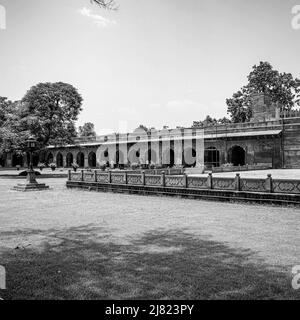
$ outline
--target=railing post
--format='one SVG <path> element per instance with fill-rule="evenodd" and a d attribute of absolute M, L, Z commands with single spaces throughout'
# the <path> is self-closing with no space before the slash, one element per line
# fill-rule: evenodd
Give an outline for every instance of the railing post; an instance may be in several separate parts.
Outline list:
<path fill-rule="evenodd" d="M 145 179 L 145 171 L 142 171 L 141 175 L 142 177 L 142 184 L 144 187 L 146 182 Z"/>
<path fill-rule="evenodd" d="M 68 181 L 71 181 L 71 170 L 68 170 Z"/>
<path fill-rule="evenodd" d="M 266 181 L 266 188 L 267 192 L 272 193 L 273 191 L 273 182 L 272 175 L 270 174 L 268 174 Z"/>
<path fill-rule="evenodd" d="M 81 170 L 81 181 L 84 181 L 84 170 Z"/>
<path fill-rule="evenodd" d="M 97 182 L 97 170 L 95 170 L 94 173 L 94 181 Z"/>
<path fill-rule="evenodd" d="M 235 179 L 235 189 L 236 191 L 240 191 L 241 189 L 241 184 L 240 175 L 241 174 L 237 173 Z"/>
<path fill-rule="evenodd" d="M 183 184 L 184 188 L 188 188 L 188 178 L 186 173 L 184 173 L 183 176 Z"/>
<path fill-rule="evenodd" d="M 209 173 L 207 181 L 207 185 L 208 189 L 213 189 L 213 183 L 212 179 L 213 179 L 212 173 Z"/>
<path fill-rule="evenodd" d="M 112 174 L 110 170 L 108 173 L 108 183 L 111 184 L 112 182 Z"/>
<path fill-rule="evenodd" d="M 161 183 L 164 188 L 165 186 L 165 174 L 164 170 L 161 174 Z"/>
<path fill-rule="evenodd" d="M 124 175 L 124 181 L 127 186 L 128 183 L 127 172 L 125 172 Z"/>

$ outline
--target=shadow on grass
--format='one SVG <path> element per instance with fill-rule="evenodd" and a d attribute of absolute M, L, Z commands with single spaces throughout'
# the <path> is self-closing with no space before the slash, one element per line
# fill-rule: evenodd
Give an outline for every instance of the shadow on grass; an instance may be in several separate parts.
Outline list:
<path fill-rule="evenodd" d="M 128 244 L 118 244 L 110 241 L 107 230 L 87 226 L 79 228 L 72 228 L 65 231 L 40 231 L 40 235 L 50 240 L 43 243 L 42 247 L 5 251 L 0 254 L 0 263 L 6 267 L 7 273 L 7 290 L 0 292 L 0 296 L 5 299 L 191 299 L 300 299 L 299 292 L 294 291 L 291 287 L 291 279 L 285 274 L 269 270 L 262 264 L 258 265 L 248 262 L 253 254 L 250 250 L 234 250 L 220 243 L 196 238 L 189 234 L 179 230 L 169 231 L 157 231 L 145 234 L 140 238 L 134 239 Z"/>

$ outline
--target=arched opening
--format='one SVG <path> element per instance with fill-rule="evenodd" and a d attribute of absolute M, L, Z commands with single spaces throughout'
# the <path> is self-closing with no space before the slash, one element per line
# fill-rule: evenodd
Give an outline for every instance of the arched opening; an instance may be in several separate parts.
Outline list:
<path fill-rule="evenodd" d="M 24 165 L 24 160 L 22 155 L 20 154 L 13 154 L 12 159 L 12 166 L 14 167 L 19 166 L 23 167 Z"/>
<path fill-rule="evenodd" d="M 6 165 L 6 154 L 0 154 L 0 167 L 5 167 Z"/>
<path fill-rule="evenodd" d="M 169 149 L 165 151 L 163 159 L 163 165 L 171 168 L 174 167 L 175 163 L 175 154 L 173 149 Z"/>
<path fill-rule="evenodd" d="M 125 162 L 125 160 L 124 155 L 122 151 L 118 150 L 116 153 L 116 165 L 120 168 L 124 168 Z"/>
<path fill-rule="evenodd" d="M 89 167 L 94 168 L 95 168 L 97 163 L 96 160 L 96 153 L 94 152 L 90 152 L 88 157 L 88 161 Z"/>
<path fill-rule="evenodd" d="M 80 151 L 77 155 L 77 163 L 80 168 L 84 168 L 85 164 L 85 158 L 83 153 L 81 152 Z"/>
<path fill-rule="evenodd" d="M 33 166 L 36 167 L 38 166 L 39 162 L 39 158 L 40 158 L 38 153 L 34 153 L 33 156 Z M 28 159 L 28 164 L 30 162 Z"/>
<path fill-rule="evenodd" d="M 40 153 L 39 151 L 39 163 L 46 163 L 46 152 L 45 151 L 41 151 Z"/>
<path fill-rule="evenodd" d="M 218 167 L 220 166 L 220 154 L 219 150 L 218 150 L 214 147 L 209 147 L 205 149 L 205 153 L 204 157 L 205 165 L 207 168 Z"/>
<path fill-rule="evenodd" d="M 50 153 L 49 155 L 48 153 L 47 159 L 47 163 L 48 165 L 52 163 L 53 163 L 54 158 L 52 153 Z"/>
<path fill-rule="evenodd" d="M 188 149 L 184 149 L 184 157 L 183 162 L 185 167 L 195 167 L 196 165 L 196 158 L 197 154 L 195 149 L 191 148 L 186 148 Z"/>
<path fill-rule="evenodd" d="M 57 166 L 58 167 L 63 167 L 63 155 L 60 153 L 58 153 L 56 158 Z"/>
<path fill-rule="evenodd" d="M 130 164 L 139 164 L 140 162 L 140 150 L 134 149 L 133 147 L 132 151 L 131 149 L 128 155 L 128 159 Z"/>
<path fill-rule="evenodd" d="M 238 146 L 235 146 L 230 149 L 228 157 L 230 163 L 231 163 L 235 166 L 243 166 L 245 165 L 245 161 L 246 155 L 245 151 L 242 147 Z"/>
<path fill-rule="evenodd" d="M 67 167 L 71 167 L 73 163 L 73 154 L 72 153 L 68 153 L 66 157 L 66 163 Z"/>
<path fill-rule="evenodd" d="M 150 164 L 157 164 L 157 154 L 155 150 L 151 149 L 149 149 L 148 154 L 149 165 Z"/>
<path fill-rule="evenodd" d="M 104 150 L 101 150 L 101 152 L 97 152 L 98 158 L 98 163 L 101 165 L 105 163 L 108 167 L 109 165 L 110 156 L 109 152 L 108 148 Z"/>

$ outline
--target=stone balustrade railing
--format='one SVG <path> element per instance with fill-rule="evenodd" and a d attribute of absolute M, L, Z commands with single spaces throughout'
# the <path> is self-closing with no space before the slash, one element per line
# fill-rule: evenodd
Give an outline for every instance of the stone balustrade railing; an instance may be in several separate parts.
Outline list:
<path fill-rule="evenodd" d="M 300 180 L 273 179 L 271 175 L 268 175 L 266 179 L 248 178 L 241 178 L 238 173 L 234 178 L 216 177 L 210 174 L 206 177 L 199 176 L 199 177 L 183 175 L 168 175 L 164 172 L 158 175 L 156 174 L 147 174 L 144 172 L 139 173 L 117 172 L 105 172 L 96 170 L 92 171 L 83 170 L 79 172 L 73 172 L 69 169 L 68 176 L 68 180 L 70 181 L 107 184 L 144 186 L 148 186 L 168 188 L 178 188 L 195 189 L 212 190 L 235 191 L 255 192 L 264 193 L 299 194 L 300 194 Z"/>

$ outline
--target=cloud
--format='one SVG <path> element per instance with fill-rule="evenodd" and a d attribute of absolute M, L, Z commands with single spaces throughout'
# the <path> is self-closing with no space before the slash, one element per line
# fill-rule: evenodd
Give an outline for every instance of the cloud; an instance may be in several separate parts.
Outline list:
<path fill-rule="evenodd" d="M 103 27 L 105 28 L 111 25 L 115 25 L 118 23 L 114 20 L 112 20 L 104 17 L 100 15 L 95 14 L 89 9 L 85 7 L 84 7 L 78 11 L 81 15 L 89 18 L 93 20 L 94 24 L 95 24 L 99 27 Z"/>

